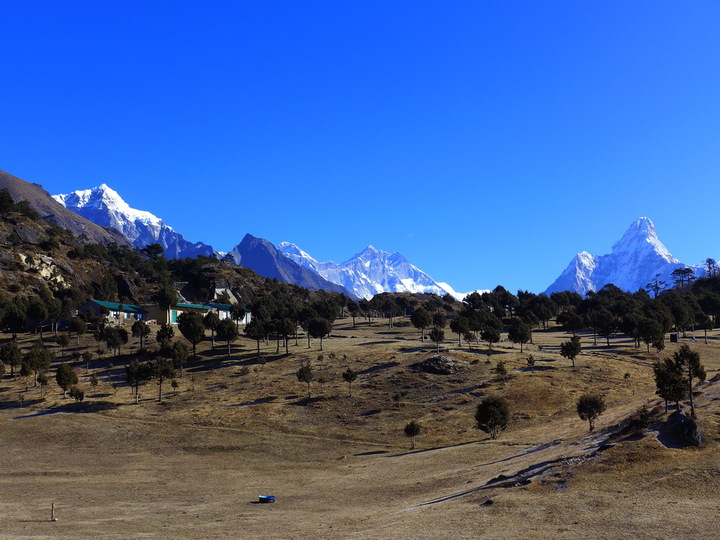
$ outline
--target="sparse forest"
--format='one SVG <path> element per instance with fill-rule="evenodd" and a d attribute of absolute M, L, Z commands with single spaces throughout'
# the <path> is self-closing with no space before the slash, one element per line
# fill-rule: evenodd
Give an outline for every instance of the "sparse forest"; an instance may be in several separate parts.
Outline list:
<path fill-rule="evenodd" d="M 184 430 L 188 426 L 297 437 L 292 440 L 355 446 L 332 460 L 378 455 L 405 455 L 409 438 L 413 455 L 480 444 L 486 460 L 516 459 L 530 470 L 545 470 L 524 451 L 511 455 L 499 444 L 528 449 L 560 464 L 601 455 L 599 447 L 622 437 L 643 437 L 643 450 L 654 456 L 648 437 L 664 448 L 686 447 L 683 437 L 662 430 L 676 410 L 712 449 L 718 445 L 717 375 L 720 368 L 720 274 L 698 279 L 683 271 L 671 287 L 657 281 L 632 294 L 610 285 L 583 297 L 573 292 L 537 294 L 498 287 L 457 300 L 448 295 L 384 293 L 367 300 L 303 288 L 258 276 L 246 269 L 215 259 L 167 260 L 154 245 L 138 251 L 125 246 L 84 243 L 44 221 L 0 191 L 0 232 L 9 240 L 2 248 L 4 289 L 0 297 L 0 411 L 8 418 L 64 412 L 125 422 L 160 422 Z M 114 320 L 107 311 L 77 312 L 90 298 L 123 304 L 172 306 L 181 301 L 234 303 L 229 319 L 184 312 L 173 325 L 138 319 Z M 550 467 L 544 475 L 511 477 L 512 485 L 545 484 L 562 470 Z M 432 484 L 423 483 L 423 498 L 434 499 Z M 183 443 L 194 452 L 205 443 Z M 251 322 L 244 325 L 245 307 L 251 312 Z M 470 452 L 464 458 L 471 464 L 475 458 Z"/>

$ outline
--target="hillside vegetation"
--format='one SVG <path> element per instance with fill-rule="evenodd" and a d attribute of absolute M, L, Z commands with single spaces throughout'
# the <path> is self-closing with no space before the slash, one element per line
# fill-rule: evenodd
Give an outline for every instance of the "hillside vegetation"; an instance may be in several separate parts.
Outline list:
<path fill-rule="evenodd" d="M 570 293 L 514 295 L 500 287 L 485 295 L 472 295 L 462 303 L 432 295 L 378 295 L 370 301 L 353 302 L 341 295 L 309 291 L 264 278 L 214 258 L 168 261 L 153 251 L 79 241 L 7 199 L 0 225 L 3 279 L 0 398 L 2 441 L 0 536 L 11 538 L 597 538 L 712 538 L 718 528 L 720 416 L 720 330 L 716 329 L 718 277 L 683 283 L 671 290 L 628 294 L 610 286 L 584 298 Z M 153 324 L 142 345 L 129 320 L 119 344 L 108 338 L 114 326 L 102 314 L 84 319 L 82 332 L 72 311 L 88 297 L 141 304 L 153 301 L 166 289 L 180 291 L 190 301 L 206 301 L 219 289 L 228 289 L 239 303 L 252 309 L 254 321 L 235 336 L 228 328 L 202 331 L 195 356 L 178 326 L 171 336 Z M 654 378 L 656 362 L 675 359 L 685 345 L 699 355 L 706 379 L 695 376 L 692 395 L 704 441 L 698 447 L 666 422 L 677 404 L 689 415 L 688 385 L 665 407 Z M 490 397 L 505 399 L 510 421 L 493 437 L 477 428 L 477 405 Z M 592 431 L 575 410 L 580 396 L 601 395 L 605 405 Z M 275 505 L 255 504 L 263 493 L 277 496 Z M 59 521 L 49 521 L 51 504 Z M 572 355 L 573 335 L 580 346 Z"/>

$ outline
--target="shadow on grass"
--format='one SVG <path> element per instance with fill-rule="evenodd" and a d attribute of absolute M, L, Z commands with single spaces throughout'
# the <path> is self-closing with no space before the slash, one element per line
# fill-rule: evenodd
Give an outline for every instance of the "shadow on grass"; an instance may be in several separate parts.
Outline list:
<path fill-rule="evenodd" d="M 9 400 L 0 402 L 0 409 L 20 408 L 20 401 L 16 399 L 12 399 L 14 400 Z M 29 399 L 31 400 L 24 399 L 22 403 L 23 403 L 23 407 L 31 406 L 39 404 L 43 402 L 44 400 L 38 398 L 36 399 Z"/>
<path fill-rule="evenodd" d="M 396 343 L 396 340 L 377 340 L 379 341 L 374 341 L 359 343 L 353 346 L 360 347 L 371 345 L 376 345 L 389 344 Z"/>
<path fill-rule="evenodd" d="M 277 396 L 267 396 L 269 397 L 259 398 L 255 400 L 231 405 L 228 407 L 243 407 L 262 404 L 274 401 L 277 399 Z"/>
<path fill-rule="evenodd" d="M 414 353 L 423 352 L 430 349 L 427 347 L 420 346 L 418 347 L 402 347 L 398 348 L 398 352 L 407 353 Z"/>
<path fill-rule="evenodd" d="M 357 373 L 359 375 L 365 375 L 398 366 L 401 363 L 397 362 L 387 362 L 382 364 L 368 368 Z"/>
<path fill-rule="evenodd" d="M 447 392 L 447 395 L 449 395 L 469 393 L 486 387 L 487 385 L 486 383 L 482 383 L 477 385 L 472 386 Z"/>
<path fill-rule="evenodd" d="M 374 451 L 363 452 L 359 453 L 353 455 L 357 457 L 366 456 L 379 455 L 389 453 L 389 451 L 387 450 L 377 450 L 375 451 Z"/>
<path fill-rule="evenodd" d="M 309 397 L 305 396 L 297 401 L 289 403 L 292 405 L 301 406 L 305 406 L 322 401 L 324 401 L 325 398 L 321 396 Z"/>
<path fill-rule="evenodd" d="M 119 404 L 105 401 L 100 401 L 98 402 L 88 402 L 70 403 L 53 407 L 22 416 L 14 417 L 13 420 L 16 420 L 57 414 L 92 413 L 119 408 Z"/>
<path fill-rule="evenodd" d="M 552 370 L 554 370 L 557 368 L 550 366 L 534 366 L 534 368 L 526 367 L 520 368 L 515 371 L 522 372 L 540 372 Z"/>

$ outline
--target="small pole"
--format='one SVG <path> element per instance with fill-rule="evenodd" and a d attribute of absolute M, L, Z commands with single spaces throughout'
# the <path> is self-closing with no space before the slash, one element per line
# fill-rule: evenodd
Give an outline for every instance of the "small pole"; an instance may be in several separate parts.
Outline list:
<path fill-rule="evenodd" d="M 54 503 L 51 503 L 51 521 L 57 521 L 57 518 L 55 517 L 54 508 Z"/>

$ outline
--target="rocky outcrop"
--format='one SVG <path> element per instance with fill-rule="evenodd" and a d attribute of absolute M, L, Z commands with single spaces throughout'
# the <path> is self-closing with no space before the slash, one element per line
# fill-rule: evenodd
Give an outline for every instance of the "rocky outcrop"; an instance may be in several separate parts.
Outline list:
<path fill-rule="evenodd" d="M 418 369 L 424 372 L 429 373 L 443 375 L 449 375 L 455 373 L 459 370 L 460 366 L 450 358 L 445 356 L 435 355 L 418 364 Z"/>
<path fill-rule="evenodd" d="M 669 416 L 666 422 L 667 429 L 678 439 L 687 445 L 698 446 L 703 444 L 704 438 L 701 430 L 695 419 L 687 416 L 680 411 L 676 411 Z"/>

